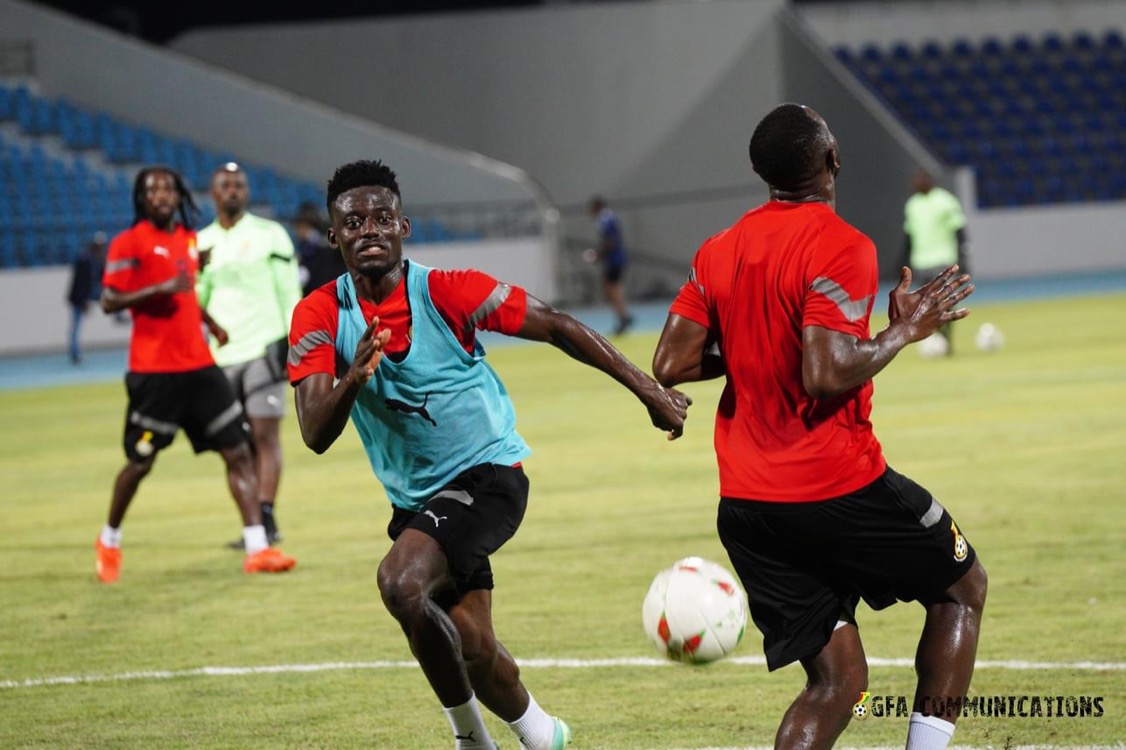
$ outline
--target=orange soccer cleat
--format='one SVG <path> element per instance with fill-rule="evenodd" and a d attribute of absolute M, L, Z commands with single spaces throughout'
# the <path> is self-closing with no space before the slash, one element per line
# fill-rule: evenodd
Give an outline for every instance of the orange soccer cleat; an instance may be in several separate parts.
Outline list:
<path fill-rule="evenodd" d="M 103 545 L 99 536 L 95 545 L 96 553 L 96 574 L 103 583 L 113 583 L 118 579 L 122 560 L 122 555 L 120 547 L 108 547 Z"/>
<path fill-rule="evenodd" d="M 244 562 L 244 572 L 249 573 L 279 573 L 288 571 L 296 565 L 296 559 L 284 554 L 279 548 L 267 547 L 253 554 L 247 555 Z"/>

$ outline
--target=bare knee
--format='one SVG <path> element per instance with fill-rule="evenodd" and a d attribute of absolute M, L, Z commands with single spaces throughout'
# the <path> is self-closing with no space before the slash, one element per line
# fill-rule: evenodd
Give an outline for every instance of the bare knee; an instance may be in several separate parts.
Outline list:
<path fill-rule="evenodd" d="M 986 598 L 988 586 L 988 580 L 986 572 L 980 561 L 975 560 L 968 572 L 946 590 L 943 599 L 938 603 L 951 603 L 975 611 L 980 614 L 983 610 Z"/>
<path fill-rule="evenodd" d="M 807 682 L 805 690 L 812 699 L 827 706 L 838 707 L 846 710 L 859 700 L 860 694 L 868 689 L 868 672 L 866 663 L 862 662 L 846 670 L 840 670 L 828 675 L 813 675 L 807 670 Z"/>
<path fill-rule="evenodd" d="M 229 470 L 237 472 L 240 471 L 252 471 L 253 467 L 253 463 L 252 454 L 248 443 L 243 443 L 233 447 L 220 449 L 220 453 Z"/>
<path fill-rule="evenodd" d="M 868 689 L 868 667 L 855 625 L 843 625 L 834 632 L 829 644 L 814 658 L 801 661 L 807 676 L 805 690 L 810 698 L 831 706 L 849 707 L 858 700 L 860 693 Z"/>
<path fill-rule="evenodd" d="M 146 477 L 151 471 L 155 461 L 155 457 L 142 461 L 129 461 L 125 467 L 125 471 L 132 476 L 134 480 L 138 481 Z"/>
<path fill-rule="evenodd" d="M 420 614 L 428 598 L 421 581 L 407 570 L 397 569 L 385 563 L 379 567 L 377 581 L 382 600 L 387 609 L 400 623 L 404 624 Z"/>

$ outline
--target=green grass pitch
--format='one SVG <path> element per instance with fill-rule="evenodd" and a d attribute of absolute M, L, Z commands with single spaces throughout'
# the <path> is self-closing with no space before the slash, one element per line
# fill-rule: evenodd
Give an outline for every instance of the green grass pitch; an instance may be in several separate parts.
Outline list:
<path fill-rule="evenodd" d="M 216 455 L 192 456 L 182 435 L 145 481 L 125 524 L 123 573 L 119 584 L 106 588 L 93 577 L 93 541 L 104 520 L 111 482 L 123 459 L 119 441 L 125 401 L 121 384 L 0 392 L 0 748 L 449 748 L 449 729 L 418 668 L 393 664 L 412 660 L 403 638 L 379 602 L 374 571 L 387 546 L 388 506 L 350 429 L 324 457 L 302 446 L 294 417 L 284 421 L 285 472 L 278 507 L 287 551 L 299 558 L 298 568 L 285 576 L 246 576 L 225 543 L 239 532 Z M 1107 295 L 981 306 L 957 328 L 955 357 L 929 361 L 908 349 L 876 381 L 874 422 L 891 464 L 930 488 L 955 516 L 989 571 L 991 584 L 972 695 L 1101 696 L 1101 717 L 965 718 L 953 743 L 978 747 L 1111 745 L 1126 737 L 1126 295 Z M 655 658 L 640 628 L 640 604 L 652 575 L 675 560 L 694 553 L 727 564 L 713 527 L 717 485 L 710 436 L 718 383 L 686 386 L 695 400 L 684 439 L 671 443 L 649 426 L 645 410 L 615 383 L 547 346 L 494 347 L 489 356 L 516 402 L 519 428 L 536 452 L 526 463 L 533 493 L 523 528 L 496 558 L 495 627 L 520 660 Z M 780 715 L 803 682 L 798 666 L 770 675 L 762 665 L 727 661 L 708 666 L 525 666 L 523 679 L 544 707 L 571 722 L 577 748 L 633 749 L 770 746 Z M 922 621 L 921 607 L 903 604 L 881 613 L 858 612 L 867 654 L 878 659 L 911 658 Z M 873 717 L 848 727 L 842 746 L 902 746 L 906 719 Z M 913 670 L 895 665 L 871 668 L 870 691 L 877 696 L 912 693 Z M 995 355 L 973 350 L 973 330 L 987 320 L 1003 329 L 1008 344 Z M 626 354 L 647 369 L 656 336 L 641 333 L 618 340 Z M 275 671 L 231 675 L 191 672 L 206 667 L 280 667 Z M 761 657 L 761 640 L 752 628 L 736 656 Z M 515 747 L 513 736 L 490 716 L 490 726 L 502 747 Z M 289 666 L 334 664 L 339 667 L 299 672 Z M 50 680 L 65 677 L 110 678 L 70 684 Z M 1000 661 L 1024 661 L 1027 670 L 990 665 Z"/>

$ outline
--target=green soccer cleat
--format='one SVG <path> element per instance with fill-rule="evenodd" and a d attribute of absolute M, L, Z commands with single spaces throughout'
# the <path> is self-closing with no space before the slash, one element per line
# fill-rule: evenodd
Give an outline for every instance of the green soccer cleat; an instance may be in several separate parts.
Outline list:
<path fill-rule="evenodd" d="M 551 746 L 551 750 L 562 750 L 568 746 L 572 741 L 572 733 L 568 725 L 561 719 L 557 717 L 552 717 L 554 728 L 553 736 Z"/>

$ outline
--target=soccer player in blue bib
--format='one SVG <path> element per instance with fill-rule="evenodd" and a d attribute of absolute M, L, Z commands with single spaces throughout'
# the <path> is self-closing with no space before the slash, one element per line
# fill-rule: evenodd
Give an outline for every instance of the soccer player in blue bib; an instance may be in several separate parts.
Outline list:
<path fill-rule="evenodd" d="M 311 293 L 296 307 L 290 331 L 289 370 L 303 439 L 318 454 L 328 449 L 351 419 L 394 509 L 387 531 L 394 542 L 378 569 L 378 584 L 385 605 L 400 624 L 429 683 L 445 709 L 459 750 L 495 747 L 482 720 L 478 700 L 508 724 L 523 746 L 532 750 L 559 750 L 571 742 L 571 731 L 563 721 L 546 713 L 522 684 L 515 661 L 494 635 L 491 614 L 493 578 L 488 558 L 515 534 L 526 509 L 529 484 L 520 463 L 531 451 L 515 429 L 514 409 L 504 386 L 487 362 L 475 331 L 489 330 L 555 345 L 574 358 L 607 373 L 635 394 L 648 410 L 653 424 L 674 438 L 681 434 L 689 400 L 682 393 L 660 386 L 589 327 L 516 288 L 480 272 L 431 269 L 403 259 L 402 241 L 411 234 L 394 172 L 379 161 L 358 161 L 339 167 L 328 185 L 329 243 L 341 252 L 348 272 Z"/>

